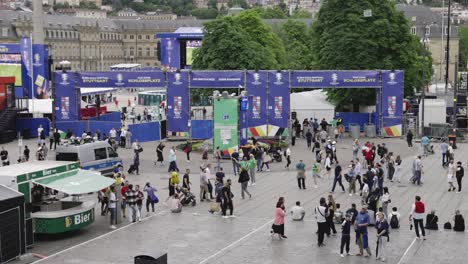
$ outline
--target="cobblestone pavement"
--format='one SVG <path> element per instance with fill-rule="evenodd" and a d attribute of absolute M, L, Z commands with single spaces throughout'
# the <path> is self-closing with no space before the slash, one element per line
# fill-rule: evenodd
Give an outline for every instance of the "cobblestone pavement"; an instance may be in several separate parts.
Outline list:
<path fill-rule="evenodd" d="M 298 190 L 295 171 L 284 169 L 284 163 L 273 163 L 271 172 L 257 173 L 257 185 L 249 187 L 253 197 L 242 201 L 237 177 L 232 176 L 232 163 L 224 160 L 223 165 L 228 177 L 233 179 L 234 205 L 236 218 L 225 219 L 208 213 L 209 203 L 199 203 L 194 207 L 184 207 L 182 214 L 171 214 L 161 202 L 157 207 L 157 213 L 136 224 L 121 224 L 117 230 L 111 231 L 108 226 L 108 218 L 98 215 L 95 223 L 86 229 L 59 237 L 39 240 L 31 252 L 51 256 L 39 263 L 133 263 L 133 257 L 142 254 L 155 256 L 168 251 L 169 263 L 344 263 L 377 263 L 374 257 L 366 258 L 351 256 L 342 259 L 339 254 L 340 235 L 325 238 L 325 247 L 317 248 L 316 224 L 313 210 L 320 197 L 325 197 L 331 189 L 332 180 L 326 177 L 319 182 L 318 188 L 314 188 L 311 178 L 306 180 L 307 190 Z M 439 228 L 452 217 L 456 208 L 466 216 L 468 212 L 467 189 L 458 194 L 447 191 L 446 171 L 442 168 L 439 146 L 435 144 L 436 154 L 423 159 L 424 170 L 423 185 L 418 187 L 408 183 L 411 172 L 410 166 L 414 156 L 421 152 L 419 147 L 408 148 L 402 139 L 371 139 L 376 143 L 386 142 L 390 150 L 403 158 L 403 179 L 401 183 L 385 183 L 390 189 L 392 203 L 390 207 L 397 206 L 402 216 L 400 229 L 391 231 L 387 252 L 387 263 L 438 263 L 466 263 L 464 254 L 468 244 L 468 235 L 445 230 L 428 232 L 428 239 L 424 241 L 415 239 L 414 231 L 410 231 L 408 218 L 410 207 L 415 195 L 420 195 L 426 205 L 426 211 L 434 209 L 439 217 Z M 141 175 L 129 175 L 131 183 L 143 185 L 149 181 L 158 188 L 160 200 L 164 200 L 168 196 L 167 184 L 168 180 L 167 165 L 163 168 L 154 166 L 156 142 L 143 143 L 144 152 L 141 156 Z M 286 207 L 290 208 L 299 199 L 306 210 L 305 222 L 293 222 L 288 218 L 285 225 L 287 240 L 272 240 L 269 233 L 276 201 L 282 195 L 286 200 Z M 193 191 L 198 198 L 200 154 L 192 154 L 192 163 L 186 163 L 184 152 L 178 152 L 178 164 L 181 169 L 190 168 Z M 304 140 L 300 140 L 292 149 L 292 166 L 300 159 L 305 160 L 307 171 L 311 171 L 313 154 L 306 149 Z M 338 158 L 343 166 L 351 159 L 351 138 L 338 143 Z M 353 203 L 359 204 L 360 197 L 337 191 L 334 195 L 344 212 Z M 468 154 L 465 144 L 460 144 L 455 153 L 455 161 L 461 160 L 466 166 Z M 119 154 L 129 163 L 131 159 L 131 150 L 119 149 Z M 375 254 L 375 230 L 370 227 L 369 242 Z M 17 150 L 16 143 L 4 144 L 14 159 Z M 355 254 L 358 250 L 352 234 L 351 252 Z M 27 140 L 26 144 L 34 145 L 35 140 Z M 96 199 L 94 194 L 85 199 Z M 165 148 L 165 160 L 168 153 Z"/>

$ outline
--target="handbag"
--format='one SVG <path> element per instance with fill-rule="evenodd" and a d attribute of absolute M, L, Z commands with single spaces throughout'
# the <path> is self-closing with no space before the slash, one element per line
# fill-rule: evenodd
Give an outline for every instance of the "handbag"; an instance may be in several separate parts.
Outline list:
<path fill-rule="evenodd" d="M 159 201 L 158 197 L 153 193 L 152 192 L 149 196 L 150 201 L 154 203 L 158 203 Z"/>
<path fill-rule="evenodd" d="M 221 210 L 220 203 L 216 202 L 212 202 L 210 205 L 210 210 L 208 211 L 212 213 L 216 212 L 219 212 Z"/>

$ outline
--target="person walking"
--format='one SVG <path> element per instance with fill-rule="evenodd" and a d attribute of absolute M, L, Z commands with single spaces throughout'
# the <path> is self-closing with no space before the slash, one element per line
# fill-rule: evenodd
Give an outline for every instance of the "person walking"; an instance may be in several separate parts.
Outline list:
<path fill-rule="evenodd" d="M 142 207 L 144 198 L 144 194 L 143 193 L 140 189 L 140 187 L 139 185 L 135 185 L 135 190 L 137 193 L 137 199 L 136 203 L 138 211 L 138 215 L 139 215 L 138 221 L 142 220 L 141 219 L 142 211 Z"/>
<path fill-rule="evenodd" d="M 391 199 L 390 194 L 388 188 L 389 187 L 384 187 L 383 190 L 383 194 L 381 197 L 381 207 L 382 207 L 385 218 L 389 219 L 388 218 L 388 207 L 390 202 L 391 204 Z"/>
<path fill-rule="evenodd" d="M 110 188 L 109 199 L 109 203 L 108 208 L 110 212 L 110 228 L 112 229 L 116 229 L 117 219 L 116 211 L 117 209 L 117 204 L 118 200 L 116 197 L 116 191 L 114 186 L 111 186 Z"/>
<path fill-rule="evenodd" d="M 419 229 L 421 229 L 422 237 L 423 235 L 423 240 L 426 240 L 425 235 L 424 223 L 423 223 L 425 211 L 425 206 L 423 202 L 421 201 L 421 197 L 419 196 L 415 196 L 415 201 L 412 205 L 410 214 L 409 219 L 410 222 L 413 221 L 416 235 L 418 240 L 420 237 Z"/>
<path fill-rule="evenodd" d="M 178 186 L 180 182 L 179 175 L 176 171 L 173 171 L 170 173 L 170 177 L 168 182 L 168 186 L 169 194 L 165 201 L 165 205 L 167 205 L 168 200 L 174 197 L 175 194 L 178 189 Z"/>
<path fill-rule="evenodd" d="M 129 128 L 128 130 L 127 128 L 125 135 L 125 147 L 128 149 L 132 148 L 131 147 L 131 143 L 132 133 Z"/>
<path fill-rule="evenodd" d="M 137 221 L 137 220 L 140 221 L 140 216 L 139 211 L 137 207 L 138 192 L 135 191 L 132 184 L 129 184 L 125 195 L 126 201 L 128 208 L 128 214 L 130 223 L 133 223 Z"/>
<path fill-rule="evenodd" d="M 351 216 L 350 214 L 346 214 L 345 216 L 345 220 L 343 222 L 341 226 L 342 230 L 342 234 L 340 248 L 340 255 L 343 259 L 345 257 L 343 253 L 344 253 L 344 249 L 346 246 L 346 255 L 350 255 L 349 251 L 350 251 L 350 238 L 351 224 L 352 226 L 351 220 Z"/>
<path fill-rule="evenodd" d="M 249 183 L 250 178 L 246 169 L 245 168 L 241 168 L 241 170 L 239 174 L 239 178 L 238 181 L 241 185 L 241 195 L 242 199 L 245 199 L 245 194 L 243 193 L 247 193 L 249 196 L 250 199 L 252 197 L 251 193 L 247 190 L 248 186 L 248 181 Z"/>
<path fill-rule="evenodd" d="M 222 157 L 222 153 L 218 145 L 216 148 L 215 155 L 216 163 L 217 161 L 216 171 L 219 171 L 221 167 L 220 166 L 221 161 Z"/>
<path fill-rule="evenodd" d="M 192 183 L 190 181 L 190 169 L 186 169 L 186 171 L 184 175 L 183 174 L 182 188 L 187 189 L 189 192 L 191 188 L 192 187 L 190 187 Z M 218 176 L 218 173 L 216 173 L 216 176 Z M 223 176 L 224 178 L 224 175 Z M 221 181 L 222 183 L 222 180 Z"/>
<path fill-rule="evenodd" d="M 264 151 L 262 156 L 262 160 L 261 171 L 262 171 L 265 164 L 267 168 L 266 171 L 269 172 L 270 170 L 269 163 L 270 163 L 272 159 L 271 156 L 266 152 L 268 151 Z"/>
<path fill-rule="evenodd" d="M 401 179 L 402 171 L 401 173 L 402 167 L 401 168 L 402 160 L 400 154 L 399 156 L 398 154 L 395 160 L 395 168 L 394 180 L 397 181 L 399 182 L 397 183 L 401 183 Z"/>
<path fill-rule="evenodd" d="M 310 151 L 311 148 L 313 135 L 310 130 L 311 129 L 308 129 L 306 134 L 305 135 L 307 143 L 307 147 Z"/>
<path fill-rule="evenodd" d="M 356 184 L 355 165 L 354 163 L 348 166 L 349 169 L 347 173 L 347 179 L 349 179 L 349 196 L 352 196 L 356 194 Z"/>
<path fill-rule="evenodd" d="M 331 154 L 327 154 L 325 161 L 325 167 L 327 176 L 328 174 L 328 179 L 330 179 L 331 175 Z"/>
<path fill-rule="evenodd" d="M 209 181 L 206 172 L 206 168 L 201 167 L 200 178 L 200 201 L 203 202 L 206 198 L 206 194 L 209 193 L 209 189 L 208 187 Z"/>
<path fill-rule="evenodd" d="M 315 215 L 318 227 L 318 246 L 320 247 L 325 246 L 324 241 L 324 236 L 327 231 L 327 225 L 326 218 L 328 211 L 325 198 L 321 196 L 320 200 L 319 205 L 315 207 Z"/>
<path fill-rule="evenodd" d="M 187 140 L 186 145 L 184 148 L 184 152 L 186 153 L 187 162 L 190 163 L 190 154 L 192 151 L 192 144 L 190 140 Z"/>
<path fill-rule="evenodd" d="M 163 154 L 163 150 L 165 146 L 163 143 L 163 142 L 160 141 L 156 149 L 157 157 L 157 161 L 155 163 L 156 166 L 158 162 L 160 163 L 160 167 L 163 167 L 163 160 L 164 162 Z"/>
<path fill-rule="evenodd" d="M 231 191 L 231 179 L 228 179 L 225 184 L 221 191 L 222 195 L 222 205 L 221 203 L 223 218 L 228 218 L 228 216 L 226 214 L 228 207 L 230 211 L 230 217 L 236 217 L 233 215 L 233 211 L 234 209 L 232 199 L 234 196 Z"/>
<path fill-rule="evenodd" d="M 288 237 L 284 235 L 284 219 L 286 214 L 285 211 L 284 200 L 277 202 L 274 214 L 274 219 L 272 227 L 272 232 L 278 235 L 280 239 L 282 238 L 286 238 Z"/>
<path fill-rule="evenodd" d="M 412 178 L 412 183 L 415 184 L 419 185 L 421 184 L 422 170 L 423 167 L 421 159 L 421 155 L 418 155 L 414 162 L 413 166 L 414 174 L 414 178 Z"/>
<path fill-rule="evenodd" d="M 318 188 L 317 178 L 322 178 L 322 176 L 320 174 L 320 165 L 319 161 L 315 160 L 312 166 L 312 175 L 314 182 L 314 188 Z"/>
<path fill-rule="evenodd" d="M 408 130 L 407 135 L 406 133 L 406 138 L 408 146 L 409 147 L 413 147 L 412 141 L 413 139 L 413 134 L 411 130 Z"/>
<path fill-rule="evenodd" d="M 157 191 L 154 187 L 153 188 L 149 182 L 147 182 L 143 190 L 144 191 L 147 193 L 146 205 L 147 217 L 151 214 L 150 213 L 149 205 L 151 205 L 152 213 L 156 212 L 155 211 L 155 203 L 158 203 L 159 201 L 158 197 L 155 194 L 156 190 Z"/>
<path fill-rule="evenodd" d="M 306 178 L 305 171 L 305 165 L 303 162 L 303 160 L 300 160 L 299 163 L 296 164 L 297 176 L 297 181 L 299 189 L 306 189 L 305 184 L 305 176 Z"/>
<path fill-rule="evenodd" d="M 289 147 L 288 147 L 285 152 L 285 155 L 287 163 L 285 167 L 286 168 L 289 170 L 289 167 L 291 163 L 291 151 Z"/>
<path fill-rule="evenodd" d="M 177 159 L 176 155 L 176 151 L 175 146 L 172 146 L 169 152 L 169 158 L 168 158 L 170 165 L 169 163 L 169 167 L 168 172 L 175 171 L 179 172 L 176 161 Z"/>
<path fill-rule="evenodd" d="M 23 151 L 24 158 L 26 162 L 29 161 L 30 155 L 30 150 L 27 145 L 25 145 L 25 149 Z"/>
<path fill-rule="evenodd" d="M 50 128 L 49 133 L 49 149 L 51 150 L 53 149 L 54 139 L 54 135 L 53 128 Z"/>
<path fill-rule="evenodd" d="M 452 158 L 449 162 L 448 168 L 447 181 L 449 185 L 449 187 L 448 192 L 455 191 L 456 188 L 454 187 L 453 182 L 455 178 L 456 169 L 457 169 L 453 159 Z"/>
<path fill-rule="evenodd" d="M 385 215 L 383 213 L 379 212 L 378 214 L 377 212 L 377 220 L 375 224 L 375 226 L 377 230 L 377 242 L 376 255 L 376 259 L 379 260 L 379 259 L 383 262 L 387 261 L 386 260 L 386 251 L 387 243 L 390 241 L 389 236 L 389 225 Z"/>
<path fill-rule="evenodd" d="M 353 160 L 356 160 L 358 157 L 358 153 L 360 149 L 360 147 L 358 139 L 355 139 L 352 147 L 353 155 Z"/>
<path fill-rule="evenodd" d="M 458 187 L 458 191 L 455 193 L 461 193 L 462 187 L 462 180 L 464 176 L 464 169 L 461 162 L 459 160 L 457 163 L 456 176 Z"/>
<path fill-rule="evenodd" d="M 337 163 L 336 161 L 335 170 L 335 174 L 332 188 L 331 192 L 333 193 L 335 189 L 337 182 L 339 185 L 342 189 L 343 193 L 345 192 L 345 189 L 342 183 L 342 168 L 338 161 Z"/>
<path fill-rule="evenodd" d="M 54 136 L 54 150 L 56 149 L 57 145 L 60 145 L 60 132 L 59 134 L 57 127 L 54 131 L 53 138 Z"/>
<path fill-rule="evenodd" d="M 236 150 L 234 150 L 234 151 L 231 155 L 232 164 L 233 168 L 234 176 L 238 176 L 236 175 L 239 174 L 240 167 L 239 164 L 239 152 Z"/>
<path fill-rule="evenodd" d="M 358 214 L 356 218 L 356 223 L 355 227 L 356 235 L 356 240 L 359 247 L 359 253 L 355 255 L 358 256 L 364 256 L 364 252 L 362 251 L 366 250 L 368 258 L 372 255 L 371 250 L 368 244 L 368 226 L 370 223 L 370 217 L 367 211 L 367 207 L 363 206 L 361 210 Z"/>
<path fill-rule="evenodd" d="M 263 150 L 262 148 L 258 146 L 256 150 L 255 156 L 257 167 L 257 172 L 260 172 L 262 169 L 262 164 Z"/>
<path fill-rule="evenodd" d="M 256 163 L 255 158 L 253 154 L 250 154 L 250 158 L 248 162 L 248 166 L 250 174 L 251 181 L 251 185 L 254 186 L 256 185 L 256 176 L 255 178 L 256 172 Z"/>
<path fill-rule="evenodd" d="M 139 172 L 139 168 L 140 162 L 139 153 L 141 152 L 137 151 L 134 151 L 133 163 L 134 169 L 136 173 L 136 175 L 140 175 Z"/>
<path fill-rule="evenodd" d="M 445 140 L 441 143 L 440 148 L 441 148 L 442 160 L 442 165 L 444 168 L 449 161 L 449 155 L 448 151 L 449 145 Z"/>

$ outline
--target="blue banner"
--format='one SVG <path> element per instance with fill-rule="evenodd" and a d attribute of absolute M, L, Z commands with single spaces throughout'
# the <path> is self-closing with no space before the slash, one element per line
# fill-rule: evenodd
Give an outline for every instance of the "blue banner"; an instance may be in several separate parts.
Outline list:
<path fill-rule="evenodd" d="M 79 89 L 75 89 L 74 81 L 75 73 L 67 72 L 69 73 L 54 72 L 54 83 L 55 91 L 54 106 L 54 110 L 56 121 L 74 121 L 79 120 L 79 116 L 80 110 L 78 107 L 77 101 L 79 104 L 81 97 L 76 95 Z"/>
<path fill-rule="evenodd" d="M 290 87 L 293 88 L 364 88 L 380 88 L 379 71 L 291 71 Z"/>
<path fill-rule="evenodd" d="M 169 70 L 178 69 L 180 68 L 180 45 L 178 40 L 174 38 L 164 38 L 162 39 L 161 40 L 161 65 Z"/>
<path fill-rule="evenodd" d="M 33 68 L 34 92 L 35 99 L 47 99 L 51 96 L 50 92 L 48 70 L 48 50 L 47 46 L 40 44 L 33 44 L 33 60 L 32 64 Z"/>
<path fill-rule="evenodd" d="M 403 97 L 404 75 L 404 71 L 382 71 L 382 92 L 381 101 L 382 121 L 383 121 L 382 128 L 382 136 L 397 137 L 402 136 L 402 126 L 403 104 Z"/>
<path fill-rule="evenodd" d="M 190 77 L 190 87 L 193 88 L 239 88 L 239 86 L 244 87 L 244 81 L 245 75 L 243 71 L 192 71 Z"/>
<path fill-rule="evenodd" d="M 166 74 L 168 79 L 167 100 L 167 130 L 173 133 L 184 132 L 189 132 L 188 124 L 190 107 L 189 104 L 189 93 L 188 72 L 170 72 Z"/>
<path fill-rule="evenodd" d="M 268 123 L 267 116 L 267 71 L 252 72 L 254 71 L 248 71 L 246 75 L 247 79 L 246 88 L 248 96 L 251 97 L 251 103 L 250 107 L 248 111 L 248 123 L 249 127 L 255 127 L 265 125 Z"/>
<path fill-rule="evenodd" d="M 250 108 L 251 100 L 252 99 L 247 96 L 243 96 L 240 101 L 239 125 L 240 133 L 240 145 L 242 146 L 247 145 L 248 141 L 248 133 L 250 114 Z"/>
<path fill-rule="evenodd" d="M 22 70 L 22 82 L 23 90 L 28 92 L 23 95 L 30 98 L 32 98 L 33 94 L 32 89 L 32 80 L 31 82 L 32 76 L 32 52 L 31 39 L 27 37 L 23 37 L 21 38 L 20 47 L 22 66 L 21 65 Z"/>
<path fill-rule="evenodd" d="M 290 106 L 289 79 L 289 72 L 285 71 L 280 72 L 274 71 L 270 71 L 268 74 L 268 85 L 269 89 L 268 100 L 268 124 L 274 126 L 282 128 L 288 128 L 288 121 Z"/>
<path fill-rule="evenodd" d="M 78 73 L 77 82 L 77 87 L 84 88 L 114 88 L 118 87 L 123 88 L 162 88 L 166 87 L 164 73 L 160 71 L 148 72 L 143 72 L 133 71 L 131 72 L 88 72 Z"/>
<path fill-rule="evenodd" d="M 21 53 L 21 49 L 19 44 L 0 44 L 0 54 L 19 54 Z"/>

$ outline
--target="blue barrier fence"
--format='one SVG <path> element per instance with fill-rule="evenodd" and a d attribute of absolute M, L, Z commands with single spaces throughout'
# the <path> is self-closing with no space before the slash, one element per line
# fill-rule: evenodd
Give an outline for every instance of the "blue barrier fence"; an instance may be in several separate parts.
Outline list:
<path fill-rule="evenodd" d="M 213 121 L 211 120 L 192 120 L 191 122 L 192 130 L 191 128 L 192 135 L 190 136 L 194 139 L 209 139 L 213 137 Z"/>
<path fill-rule="evenodd" d="M 89 118 L 89 120 L 100 121 L 104 121 L 119 122 L 121 121 L 121 116 L 120 112 L 111 112 L 106 114 L 100 115 L 100 119 L 98 120 L 97 119 L 97 117 L 93 117 Z"/>
<path fill-rule="evenodd" d="M 369 124 L 369 123 L 376 124 L 376 114 L 374 113 L 368 113 L 348 112 L 336 112 L 335 115 L 335 119 L 341 117 L 343 120 L 343 125 L 345 126 L 345 130 L 348 131 L 349 129 L 349 125 L 352 124 L 359 124 L 362 132 L 364 129 L 364 125 Z"/>
<path fill-rule="evenodd" d="M 46 137 L 48 137 L 50 129 L 50 120 L 47 118 L 20 118 L 16 119 L 16 131 L 21 133 L 22 137 L 38 137 L 37 130 L 40 124 L 44 128 L 44 132 Z M 26 134 L 28 129 L 29 131 L 29 135 L 24 135 L 23 133 L 26 132 Z"/>
<path fill-rule="evenodd" d="M 99 129 L 102 137 L 105 132 L 106 136 L 112 128 L 115 128 L 116 130 L 121 127 L 121 122 L 98 121 L 94 121 L 90 120 L 91 121 L 84 121 L 62 122 L 56 122 L 56 127 L 60 130 L 66 132 L 70 128 L 75 136 L 81 137 L 83 131 L 90 131 L 94 133 Z"/>
<path fill-rule="evenodd" d="M 139 142 L 145 142 L 159 140 L 161 139 L 160 123 L 158 122 L 150 122 L 146 123 L 130 124 L 128 126 L 132 134 L 132 141 L 137 138 Z"/>

